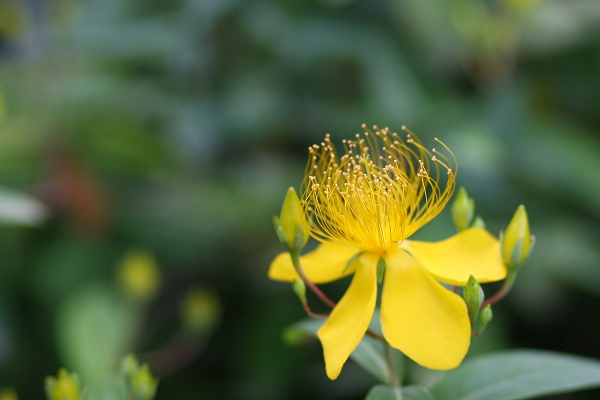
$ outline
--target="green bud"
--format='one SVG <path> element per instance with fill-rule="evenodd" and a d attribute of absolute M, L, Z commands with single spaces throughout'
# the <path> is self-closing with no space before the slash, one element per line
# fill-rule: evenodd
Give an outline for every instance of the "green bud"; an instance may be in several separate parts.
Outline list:
<path fill-rule="evenodd" d="M 304 330 L 299 328 L 295 326 L 290 326 L 283 330 L 282 337 L 283 342 L 287 344 L 292 346 L 296 346 L 305 343 L 309 339 L 313 337 Z"/>
<path fill-rule="evenodd" d="M 464 289 L 463 297 L 467 306 L 469 310 L 469 315 L 470 321 L 472 326 L 475 326 L 480 309 L 481 305 L 484 300 L 484 293 L 481 287 L 474 277 L 471 275 Z"/>
<path fill-rule="evenodd" d="M 457 195 L 452 205 L 452 216 L 454 223 L 456 227 L 459 232 L 464 230 L 469 227 L 474 216 L 474 212 L 475 208 L 474 204 L 474 200 L 469 197 L 467 192 L 464 187 L 460 187 Z"/>
<path fill-rule="evenodd" d="M 484 307 L 483 307 L 479 313 L 479 323 L 477 331 L 478 334 L 481 334 L 487 326 L 492 319 L 493 317 L 492 309 L 490 304 L 489 304 Z"/>
<path fill-rule="evenodd" d="M 154 398 L 158 384 L 158 380 L 152 376 L 151 372 L 147 364 L 141 366 L 133 380 L 132 391 L 133 396 L 134 400 L 151 400 Z"/>
<path fill-rule="evenodd" d="M 290 187 L 286 194 L 279 218 L 275 217 L 274 220 L 275 228 L 280 242 L 290 251 L 299 251 L 304 247 L 308 240 L 309 236 L 309 232 L 308 223 L 298 196 L 293 187 Z"/>
<path fill-rule="evenodd" d="M 386 263 L 383 257 L 380 257 L 377 263 L 376 269 L 377 279 L 377 283 L 381 283 L 383 279 L 386 267 Z"/>
<path fill-rule="evenodd" d="M 131 381 L 137 373 L 139 369 L 139 363 L 136 357 L 132 354 L 128 354 L 128 355 L 124 357 L 121 363 L 120 372 L 123 377 L 128 381 Z"/>
<path fill-rule="evenodd" d="M 305 283 L 301 280 L 297 278 L 294 278 L 292 284 L 293 291 L 294 291 L 304 306 L 307 302 L 306 297 L 306 290 Z"/>
<path fill-rule="evenodd" d="M 502 255 L 505 265 L 509 268 L 515 268 L 521 265 L 527 258 L 532 248 L 534 241 L 530 233 L 529 224 L 527 214 L 524 206 L 520 205 L 517 209 L 513 217 L 501 239 L 502 249 Z"/>
<path fill-rule="evenodd" d="M 45 387 L 47 398 L 49 400 L 79 400 L 80 396 L 80 380 L 76 373 L 69 373 L 64 369 L 60 369 L 56 378 L 52 377 L 47 377 L 45 383 Z"/>

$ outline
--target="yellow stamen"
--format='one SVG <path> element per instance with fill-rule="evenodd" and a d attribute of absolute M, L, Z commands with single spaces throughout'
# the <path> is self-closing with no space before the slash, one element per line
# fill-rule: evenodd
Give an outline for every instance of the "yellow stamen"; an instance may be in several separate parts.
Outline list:
<path fill-rule="evenodd" d="M 440 141 L 436 139 L 444 148 L 450 156 L 433 149 L 428 151 L 413 133 L 403 127 L 407 134 L 405 140 L 387 128 L 380 129 L 374 126 L 372 132 L 363 124 L 364 135 L 356 135 L 356 141 L 343 140 L 344 154 L 339 157 L 328 133 L 321 145 L 314 145 L 309 148 L 309 161 L 303 183 L 302 205 L 312 220 L 311 233 L 317 240 L 337 242 L 373 252 L 382 253 L 410 236 L 439 213 L 444 207 L 452 195 L 455 188 L 456 160 L 452 152 Z"/>

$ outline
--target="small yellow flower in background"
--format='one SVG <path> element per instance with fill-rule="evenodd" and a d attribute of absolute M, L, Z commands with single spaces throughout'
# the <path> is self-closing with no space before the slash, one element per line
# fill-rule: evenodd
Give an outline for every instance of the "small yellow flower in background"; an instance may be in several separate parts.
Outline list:
<path fill-rule="evenodd" d="M 69 373 L 64 369 L 60 369 L 58 373 L 57 378 L 51 377 L 46 378 L 45 387 L 48 400 L 78 400 L 80 395 L 80 387 L 79 389 L 80 381 L 76 373 Z"/>
<path fill-rule="evenodd" d="M 212 290 L 206 288 L 194 287 L 189 290 L 181 304 L 180 313 L 181 317 L 186 328 L 190 331 L 199 334 L 205 333 L 214 327 L 221 314 L 221 306 L 218 295 Z"/>
<path fill-rule="evenodd" d="M 3 388 L 1 389 L 0 390 L 0 400 L 18 400 L 17 392 L 14 389 L 10 388 Z"/>
<path fill-rule="evenodd" d="M 383 277 L 380 318 L 383 335 L 390 344 L 418 363 L 429 368 L 443 370 L 455 368 L 460 364 L 470 346 L 471 330 L 466 304 L 461 297 L 443 287 L 438 281 L 454 285 L 465 285 L 471 275 L 480 283 L 502 280 L 506 277 L 506 269 L 501 258 L 499 241 L 482 228 L 469 228 L 441 242 L 433 243 L 406 240 L 441 212 L 453 194 L 456 174 L 456 160 L 447 147 L 438 140 L 444 151 L 427 150 L 411 132 L 404 139 L 387 128 L 370 131 L 363 125 L 365 135 L 357 135 L 355 140 L 343 141 L 344 154 L 339 156 L 328 134 L 321 144 L 309 147 L 309 159 L 301 198 L 303 209 L 311 223 L 310 234 L 322 244 L 300 259 L 303 271 L 312 283 L 326 283 L 354 273 L 352 282 L 317 334 L 322 344 L 328 378 L 336 379 L 347 359 L 361 341 L 373 316 L 377 298 L 378 278 Z M 289 253 L 282 253 L 271 263 L 269 278 L 290 282 L 299 277 L 294 268 Z"/>
<path fill-rule="evenodd" d="M 160 282 L 160 273 L 156 261 L 151 253 L 141 250 L 130 250 L 124 257 L 119 266 L 117 271 L 119 283 L 126 293 L 136 300 L 144 302 L 149 300 L 157 293 Z"/>

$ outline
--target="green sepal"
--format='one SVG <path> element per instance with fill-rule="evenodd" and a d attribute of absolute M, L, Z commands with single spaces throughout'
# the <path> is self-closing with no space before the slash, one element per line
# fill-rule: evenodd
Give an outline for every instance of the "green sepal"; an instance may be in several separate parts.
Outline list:
<path fill-rule="evenodd" d="M 453 203 L 451 208 L 452 216 L 454 223 L 456 227 L 459 232 L 463 231 L 469 227 L 474 216 L 475 205 L 474 204 L 474 200 L 468 196 L 467 190 L 463 187 L 460 187 L 457 195 Z"/>
<path fill-rule="evenodd" d="M 283 228 L 281 227 L 279 218 L 275 215 L 273 217 L 273 222 L 275 230 L 276 233 L 280 242 L 285 248 L 289 250 L 289 245 L 287 237 Z"/>
<path fill-rule="evenodd" d="M 344 274 L 348 269 L 349 269 L 351 265 L 359 259 L 366 251 L 362 251 L 355 254 L 355 255 L 351 257 L 343 271 Z"/>
<path fill-rule="evenodd" d="M 377 282 L 380 283 L 382 282 L 384 275 L 386 267 L 386 263 L 383 257 L 378 258 L 377 266 L 376 271 L 377 269 Z"/>
<path fill-rule="evenodd" d="M 486 229 L 486 225 L 482 217 L 481 216 L 477 216 L 473 221 L 471 227 L 476 227 L 482 229 Z"/>

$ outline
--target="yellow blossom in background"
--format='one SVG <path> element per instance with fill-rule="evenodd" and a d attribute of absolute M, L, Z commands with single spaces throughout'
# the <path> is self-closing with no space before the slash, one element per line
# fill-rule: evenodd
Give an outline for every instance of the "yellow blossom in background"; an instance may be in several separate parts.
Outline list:
<path fill-rule="evenodd" d="M 155 259 L 151 253 L 141 250 L 130 250 L 124 257 L 119 266 L 117 271 L 119 283 L 125 292 L 133 298 L 139 301 L 148 301 L 157 293 L 160 282 L 160 273 Z"/>
<path fill-rule="evenodd" d="M 214 327 L 221 314 L 221 306 L 217 294 L 212 290 L 198 287 L 194 287 L 189 290 L 182 303 L 180 309 L 180 315 L 187 329 L 196 333 L 205 333 Z"/>
<path fill-rule="evenodd" d="M 335 379 L 353 350 L 357 347 L 368 328 L 376 305 L 379 278 L 383 278 L 380 311 L 382 332 L 387 341 L 419 364 L 429 368 L 443 370 L 455 368 L 460 364 L 470 346 L 471 330 L 466 305 L 461 297 L 443 287 L 438 281 L 454 285 L 465 285 L 471 275 L 480 283 L 502 280 L 506 275 L 498 240 L 481 228 L 469 228 L 443 241 L 432 243 L 406 240 L 441 212 L 453 194 L 457 167 L 453 154 L 439 141 L 442 151 L 426 149 L 413 134 L 407 133 L 405 140 L 387 128 L 370 131 L 364 125 L 365 133 L 354 140 L 343 140 L 344 152 L 340 157 L 328 134 L 322 143 L 309 148 L 309 161 L 303 183 L 302 204 L 310 224 L 310 234 L 321 243 L 317 248 L 299 259 L 303 270 L 312 283 L 326 283 L 354 273 L 350 286 L 317 334 L 322 344 L 328 378 Z M 288 253 L 282 253 L 270 264 L 269 277 L 276 280 L 291 281 L 298 277 Z"/>

